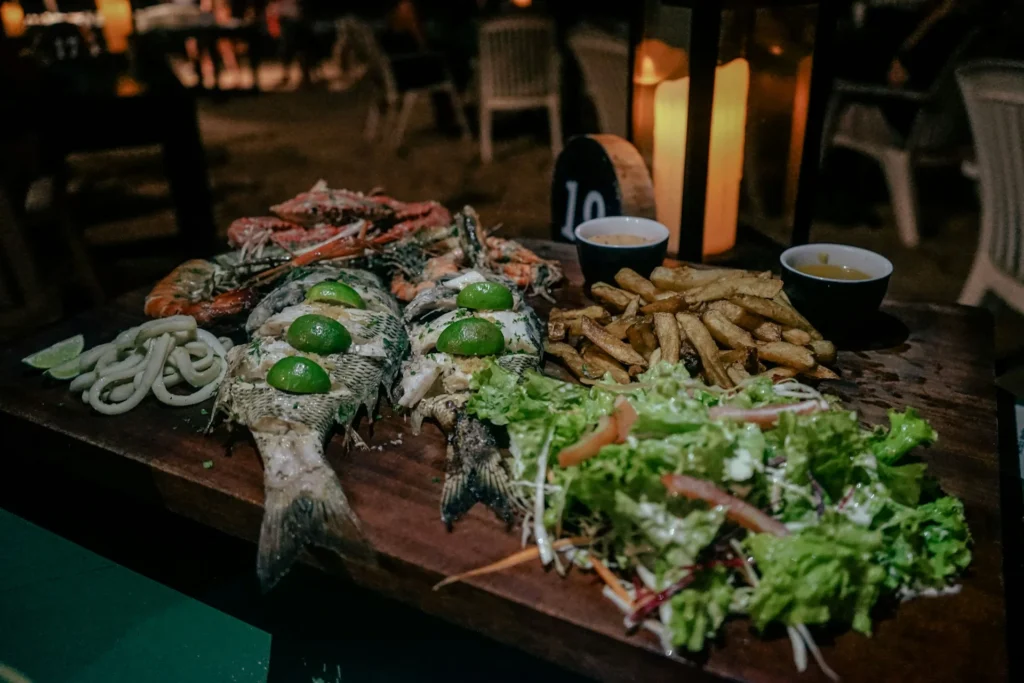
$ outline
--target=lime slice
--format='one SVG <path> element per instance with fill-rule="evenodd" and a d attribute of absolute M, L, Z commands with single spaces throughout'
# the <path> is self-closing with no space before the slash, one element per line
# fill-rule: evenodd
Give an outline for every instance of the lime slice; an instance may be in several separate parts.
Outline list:
<path fill-rule="evenodd" d="M 23 362 L 35 368 L 46 370 L 68 362 L 81 354 L 84 348 L 84 336 L 80 334 L 56 343 L 23 359 Z"/>
<path fill-rule="evenodd" d="M 490 282 L 478 282 L 466 286 L 459 294 L 457 298 L 457 306 L 477 310 L 511 310 L 514 305 L 513 295 L 507 287 L 498 283 Z"/>
<path fill-rule="evenodd" d="M 70 360 L 57 366 L 48 369 L 45 374 L 59 380 L 69 380 L 77 377 L 80 373 L 80 358 L 77 356 Z"/>
<path fill-rule="evenodd" d="M 306 292 L 306 301 L 315 302 L 324 302 L 342 305 L 352 308 L 365 309 L 366 305 L 362 298 L 355 289 L 343 283 L 334 281 L 324 281 L 313 286 Z"/>
<path fill-rule="evenodd" d="M 316 363 L 303 357 L 287 357 L 280 360 L 273 365 L 267 375 L 267 382 L 274 388 L 291 393 L 301 394 L 328 393 L 331 388 L 331 381 L 326 371 Z"/>
<path fill-rule="evenodd" d="M 352 342 L 351 336 L 347 329 L 340 323 L 326 316 L 315 314 L 308 314 L 297 317 L 289 326 L 286 337 L 289 344 L 298 350 L 322 355 L 343 352 L 349 348 Z"/>
<path fill-rule="evenodd" d="M 438 338 L 436 346 L 439 351 L 456 355 L 473 356 L 485 356 L 499 354 L 504 350 L 505 342 L 502 332 L 494 323 L 480 318 L 466 318 L 452 323 L 442 331 Z"/>

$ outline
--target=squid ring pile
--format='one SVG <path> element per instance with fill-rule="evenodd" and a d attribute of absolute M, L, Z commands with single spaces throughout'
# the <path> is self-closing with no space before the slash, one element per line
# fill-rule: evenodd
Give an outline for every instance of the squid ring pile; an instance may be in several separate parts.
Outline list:
<path fill-rule="evenodd" d="M 113 341 L 90 349 L 79 356 L 79 369 L 82 373 L 71 382 L 70 390 L 82 393 L 82 400 L 99 412 L 108 415 L 122 414 L 134 408 L 151 392 L 163 403 L 176 407 L 193 405 L 212 398 L 227 373 L 226 352 L 233 345 L 228 338 L 218 338 L 206 330 L 198 328 L 195 318 L 179 315 L 150 321 L 122 332 Z M 191 394 L 173 394 L 168 389 L 185 382 L 195 389 Z"/>

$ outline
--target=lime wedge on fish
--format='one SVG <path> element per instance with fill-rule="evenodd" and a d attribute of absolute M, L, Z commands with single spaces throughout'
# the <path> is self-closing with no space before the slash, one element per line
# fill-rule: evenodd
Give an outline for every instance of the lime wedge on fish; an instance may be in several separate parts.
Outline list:
<path fill-rule="evenodd" d="M 293 356 L 281 359 L 272 366 L 267 375 L 267 383 L 274 388 L 291 393 L 301 394 L 328 393 L 331 388 L 331 381 L 327 373 L 320 365 L 306 358 Z"/>
<path fill-rule="evenodd" d="M 351 287 L 343 283 L 334 281 L 324 281 L 313 286 L 306 292 L 306 301 L 313 302 L 323 302 L 343 305 L 352 308 L 365 309 L 366 305 L 361 296 Z"/>
<path fill-rule="evenodd" d="M 513 295 L 507 287 L 498 283 L 490 282 L 478 282 L 466 286 L 459 294 L 456 302 L 459 307 L 477 310 L 511 310 L 514 305 Z"/>
<path fill-rule="evenodd" d="M 48 369 L 45 374 L 55 379 L 62 380 L 69 380 L 75 378 L 81 373 L 80 366 L 80 358 L 77 356 L 70 360 L 57 366 Z"/>
<path fill-rule="evenodd" d="M 486 356 L 499 354 L 504 350 L 505 340 L 501 330 L 492 322 L 479 318 L 466 318 L 452 323 L 441 332 L 436 343 L 438 351 L 455 355 L 472 356 Z"/>
<path fill-rule="evenodd" d="M 286 337 L 289 344 L 298 350 L 321 355 L 344 352 L 350 347 L 352 340 L 350 333 L 342 324 L 326 316 L 315 314 L 307 314 L 298 317 L 289 326 Z"/>
<path fill-rule="evenodd" d="M 23 362 L 35 368 L 45 370 L 67 363 L 81 354 L 84 348 L 84 336 L 80 334 L 56 343 L 23 359 Z"/>

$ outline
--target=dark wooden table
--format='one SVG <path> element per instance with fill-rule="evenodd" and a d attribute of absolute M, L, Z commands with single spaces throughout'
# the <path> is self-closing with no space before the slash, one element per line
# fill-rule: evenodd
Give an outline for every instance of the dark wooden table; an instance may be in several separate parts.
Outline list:
<path fill-rule="evenodd" d="M 797 676 L 786 636 L 759 637 L 743 619 L 728 623 L 722 639 L 704 656 L 692 659 L 665 657 L 649 634 L 626 635 L 617 608 L 600 596 L 600 583 L 594 576 L 574 571 L 565 581 L 533 564 L 434 592 L 430 587 L 441 577 L 504 557 L 519 548 L 519 531 L 511 531 L 480 505 L 448 533 L 440 522 L 438 508 L 445 449 L 442 434 L 430 424 L 417 439 L 403 420 L 388 418 L 361 430 L 371 449 L 346 453 L 337 437 L 328 451 L 377 554 L 343 559 L 317 552 L 309 562 L 418 608 L 589 675 L 608 681 L 736 680 L 766 682 L 827 680 L 812 663 L 807 674 Z M 996 397 L 992 373 L 992 323 L 986 313 L 963 307 L 890 303 L 885 308 L 895 330 L 907 330 L 905 338 L 884 349 L 841 352 L 839 364 L 845 379 L 830 386 L 872 423 L 882 423 L 890 406 L 914 405 L 938 430 L 941 441 L 923 455 L 946 490 L 964 500 L 975 542 L 974 561 L 958 595 L 910 602 L 877 621 L 873 639 L 850 633 L 818 636 L 827 660 L 848 681 L 1000 681 L 1008 678 Z M 258 455 L 247 438 L 200 434 L 208 408 L 172 409 L 148 401 L 128 415 L 110 419 L 91 412 L 61 384 L 48 382 L 18 362 L 28 352 L 81 331 L 90 345 L 109 340 L 117 330 L 141 322 L 141 293 L 134 293 L 105 308 L 92 311 L 0 352 L 0 432 L 4 435 L 10 468 L 26 457 L 77 475 L 99 495 L 113 487 L 235 536 L 255 542 L 260 528 L 263 479 Z M 1016 465 L 1003 467 L 1004 482 L 1014 480 L 1020 502 Z M 46 478 L 23 482 L 46 496 Z M 566 266 L 572 282 L 580 282 L 578 266 L 571 260 Z M 562 298 L 579 299 L 581 291 L 574 285 L 561 293 Z M 559 256 L 571 256 L 571 247 L 551 246 Z"/>

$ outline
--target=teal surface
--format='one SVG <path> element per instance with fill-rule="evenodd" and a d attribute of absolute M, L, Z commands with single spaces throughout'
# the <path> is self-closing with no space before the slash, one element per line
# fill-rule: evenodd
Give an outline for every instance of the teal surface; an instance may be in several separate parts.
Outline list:
<path fill-rule="evenodd" d="M 12 667 L 34 683 L 168 683 L 216 681 L 220 682 L 259 683 L 266 681 L 270 652 L 270 635 L 199 602 L 126 569 L 0 509 L 0 668 Z"/>

